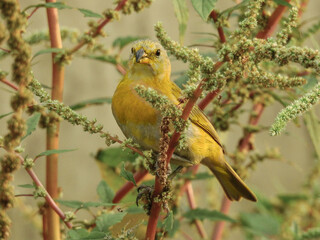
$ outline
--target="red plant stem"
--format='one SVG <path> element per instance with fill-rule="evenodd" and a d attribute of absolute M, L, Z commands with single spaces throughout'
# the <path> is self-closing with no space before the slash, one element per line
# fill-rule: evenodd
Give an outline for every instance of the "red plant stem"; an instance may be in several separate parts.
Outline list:
<path fill-rule="evenodd" d="M 64 222 L 69 229 L 73 228 L 72 227 L 72 225 L 70 222 L 66 222 L 64 221 L 66 217 L 62 210 L 60 209 L 48 192 L 46 190 L 46 196 L 44 197 L 46 201 L 49 205 L 57 214 Z M 43 185 L 33 170 L 34 169 L 29 168 L 25 168 L 25 169 L 36 185 L 38 187 L 44 190 L 45 190 L 44 186 Z M 24 158 L 21 155 L 17 154 L 16 155 L 20 160 L 21 164 L 25 163 L 24 162 Z"/>
<path fill-rule="evenodd" d="M 302 15 L 306 7 L 309 2 L 309 0 L 303 0 L 301 3 L 300 7 L 298 11 L 298 17 L 300 18 Z"/>
<path fill-rule="evenodd" d="M 190 180 L 187 184 L 187 187 L 186 192 L 189 205 L 191 209 L 195 209 L 197 208 L 195 200 L 194 195 L 193 189 Z M 207 234 L 201 221 L 197 219 L 195 220 L 194 220 L 197 230 L 201 237 L 201 238 L 205 239 L 207 238 Z"/>
<path fill-rule="evenodd" d="M 201 110 L 203 110 L 219 93 L 220 91 L 220 89 L 216 89 L 218 90 L 214 90 L 214 91 L 207 94 L 205 98 L 202 99 L 198 105 Z"/>
<path fill-rule="evenodd" d="M 193 240 L 189 235 L 184 232 L 181 232 L 183 236 L 184 236 L 186 240 Z"/>
<path fill-rule="evenodd" d="M 220 26 L 217 28 L 221 43 L 225 43 L 226 42 L 226 38 L 222 27 Z M 218 17 L 218 15 L 214 9 L 210 14 L 210 17 L 215 21 L 213 22 L 217 23 Z"/>
<path fill-rule="evenodd" d="M 54 198 L 59 198 L 58 181 L 58 154 L 53 154 L 48 156 L 47 155 L 46 166 L 46 184 L 48 193 Z M 52 88 L 51 97 L 53 100 L 57 100 L 61 102 L 63 97 L 64 77 L 64 67 L 58 63 L 54 63 L 55 52 L 52 55 Z M 53 48 L 62 48 L 62 43 L 59 24 L 58 13 L 57 8 L 46 8 L 50 38 L 51 46 Z M 48 240 L 60 240 L 60 228 L 59 217 L 56 213 L 52 208 L 48 208 L 46 213 L 47 219 L 47 236 Z M 58 149 L 59 147 L 59 123 L 57 123 L 53 126 L 49 126 L 47 129 L 47 150 Z M 56 0 L 46 0 L 47 4 L 48 3 L 56 2 Z"/>
<path fill-rule="evenodd" d="M 116 203 L 117 203 L 121 201 L 126 195 L 126 194 L 134 188 L 134 184 L 132 182 L 128 182 L 122 186 L 117 192 L 114 197 L 113 201 L 111 202 Z M 146 176 L 148 173 L 148 171 L 146 170 L 142 171 L 140 171 L 134 174 L 134 178 L 137 184 L 143 180 Z M 113 206 L 112 208 L 114 208 Z"/>
<path fill-rule="evenodd" d="M 116 68 L 119 73 L 123 75 L 127 74 L 126 73 L 126 70 L 122 65 L 118 63 L 117 65 L 116 63 Z"/>
<path fill-rule="evenodd" d="M 281 19 L 287 8 L 287 7 L 283 5 L 279 5 L 275 10 L 268 20 L 267 27 L 266 25 L 265 29 L 259 32 L 256 37 L 262 39 L 266 39 L 272 35 L 272 34 L 275 30 L 277 26 L 277 25 Z M 290 0 L 285 0 L 288 2 L 290 2 Z"/>
<path fill-rule="evenodd" d="M 206 97 L 200 101 L 202 102 L 199 103 L 199 107 L 202 111 L 219 93 L 221 91 L 218 89 L 216 90 L 215 90 L 206 95 Z M 226 38 L 222 27 L 220 26 L 217 28 L 221 43 L 225 43 L 226 42 Z M 218 19 L 218 15 L 214 9 L 210 14 L 210 16 L 214 21 L 216 23 Z"/>
<path fill-rule="evenodd" d="M 264 110 L 264 104 L 260 103 L 258 103 L 253 106 L 253 110 L 251 110 L 255 113 L 251 115 L 249 119 L 249 124 L 252 125 L 257 125 L 259 121 Z M 253 136 L 253 133 L 251 132 L 246 132 L 244 136 L 240 141 L 238 147 L 239 151 L 246 153 L 247 152 L 250 150 L 251 150 L 251 140 Z"/>
<path fill-rule="evenodd" d="M 146 240 L 151 240 L 155 239 L 156 229 L 157 224 L 161 209 L 161 202 L 152 202 L 151 212 L 149 218 L 146 235 Z M 187 120 L 191 112 L 191 111 L 197 100 L 200 96 L 202 92 L 202 81 L 198 86 L 194 93 L 193 97 L 189 99 L 184 109 L 181 117 L 183 120 Z M 170 140 L 169 147 L 167 153 L 166 165 L 167 167 L 169 163 L 174 151 L 180 137 L 181 133 L 177 132 L 175 132 Z M 153 196 L 153 199 L 161 194 L 163 187 L 161 184 L 158 176 L 156 176 L 155 180 L 155 184 Z"/>
<path fill-rule="evenodd" d="M 287 8 L 283 5 L 279 5 L 275 10 L 268 20 L 267 26 L 261 31 L 257 34 L 256 38 L 266 39 L 271 36 Z M 260 119 L 264 109 L 264 105 L 262 103 L 258 103 L 253 106 L 253 110 L 255 113 L 255 115 L 251 115 L 249 119 L 249 125 L 257 125 Z M 253 137 L 253 133 L 248 133 L 248 131 L 240 141 L 238 146 L 238 150 L 242 152 L 246 152 L 250 150 L 251 146 L 251 138 Z M 212 236 L 212 240 L 221 240 L 225 224 L 225 223 L 221 221 L 216 223 Z M 224 196 L 222 200 L 221 208 L 221 212 L 225 214 L 229 212 L 231 201 Z M 290 0 L 285 1 L 290 2 Z"/>
<path fill-rule="evenodd" d="M 1 47 L 0 46 L 0 50 L 4 51 L 5 52 L 10 53 L 12 51 Z"/>
<path fill-rule="evenodd" d="M 40 8 L 38 7 L 34 8 L 34 9 L 27 18 L 28 19 L 30 19 L 35 12 Z"/>
<path fill-rule="evenodd" d="M 213 240 L 221 239 L 222 238 L 223 230 L 225 225 L 225 221 L 220 221 L 216 223 L 212 237 Z M 231 201 L 224 195 L 222 201 L 220 212 L 223 213 L 228 213 L 231 205 Z"/>
<path fill-rule="evenodd" d="M 92 38 L 93 38 L 99 35 L 103 27 L 109 22 L 110 22 L 111 18 L 106 18 L 102 21 L 101 21 L 95 30 L 88 33 Z M 87 43 L 86 40 L 82 40 L 73 48 L 69 51 L 68 50 L 69 54 L 72 54 L 77 51 L 81 48 Z M 126 4 L 127 0 L 122 0 L 122 1 L 118 3 L 118 4 L 114 10 L 116 11 L 120 11 L 124 6 Z"/>
<path fill-rule="evenodd" d="M 146 235 L 145 240 L 155 240 L 156 228 L 161 209 L 161 202 L 152 202 L 151 212 L 149 218 Z M 182 113 L 181 119 L 186 121 L 188 118 L 194 105 L 195 105 L 197 100 L 200 96 L 203 90 L 202 87 L 202 83 L 207 79 L 203 79 L 198 86 L 194 92 L 192 97 L 188 101 Z M 166 167 L 168 167 L 171 158 L 174 152 L 176 146 L 180 137 L 181 133 L 175 131 L 170 140 L 168 150 L 167 152 Z M 153 199 L 158 196 L 162 192 L 163 188 L 161 184 L 158 176 L 156 176 L 155 181 L 155 185 L 153 195 Z M 224 62 L 217 62 L 214 66 L 214 71 L 217 71 L 221 66 Z"/>
<path fill-rule="evenodd" d="M 188 168 L 187 171 L 188 172 L 192 172 L 192 174 L 196 174 L 199 169 L 200 165 L 199 164 Z M 188 184 L 190 181 L 191 180 L 186 180 L 184 184 L 180 189 L 180 195 L 183 195 L 186 190 L 187 190 Z"/>
<path fill-rule="evenodd" d="M 17 86 L 5 79 L 0 79 L 1 83 L 2 81 L 3 83 L 17 91 L 18 91 L 19 88 Z"/>

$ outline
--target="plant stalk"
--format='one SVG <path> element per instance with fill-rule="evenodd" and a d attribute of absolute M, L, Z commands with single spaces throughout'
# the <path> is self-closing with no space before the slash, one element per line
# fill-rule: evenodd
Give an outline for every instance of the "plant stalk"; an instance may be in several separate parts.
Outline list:
<path fill-rule="evenodd" d="M 46 157 L 46 188 L 49 194 L 54 199 L 59 198 L 58 181 L 58 154 L 53 154 Z M 64 67 L 58 63 L 54 63 L 55 52 L 52 55 L 52 86 L 51 99 L 57 100 L 61 102 L 63 98 L 64 76 Z M 46 8 L 47 15 L 50 39 L 51 44 L 51 48 L 62 48 L 62 43 L 59 24 L 58 13 L 57 8 Z M 59 217 L 56 213 L 52 208 L 47 208 L 47 211 L 45 215 L 47 219 L 46 220 L 47 226 L 43 228 L 47 230 L 46 236 L 48 240 L 60 240 L 60 228 Z M 58 149 L 59 147 L 59 132 L 60 124 L 56 123 L 50 125 L 47 129 L 47 150 Z M 56 2 L 56 0 L 46 0 L 47 4 L 48 3 Z"/>

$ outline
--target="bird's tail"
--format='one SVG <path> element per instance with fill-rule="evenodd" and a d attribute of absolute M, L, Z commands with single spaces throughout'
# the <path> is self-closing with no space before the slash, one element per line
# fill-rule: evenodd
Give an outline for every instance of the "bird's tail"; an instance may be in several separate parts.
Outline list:
<path fill-rule="evenodd" d="M 225 161 L 218 165 L 213 163 L 213 161 L 208 160 L 202 163 L 204 163 L 211 170 L 218 180 L 223 188 L 225 193 L 229 200 L 233 201 L 234 200 L 239 201 L 241 197 L 253 201 L 257 201 L 257 199 L 255 195 L 246 185 L 232 168 L 229 164 Z"/>

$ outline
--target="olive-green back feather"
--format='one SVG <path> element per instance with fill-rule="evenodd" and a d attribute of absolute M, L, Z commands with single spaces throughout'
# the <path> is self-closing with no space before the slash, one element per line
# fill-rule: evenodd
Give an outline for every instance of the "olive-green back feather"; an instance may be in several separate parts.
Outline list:
<path fill-rule="evenodd" d="M 204 114 L 200 108 L 196 105 L 197 106 L 194 106 L 190 114 L 189 118 L 191 122 L 198 126 L 210 135 L 221 148 L 222 146 L 222 145 L 219 137 L 216 131 L 208 119 Z M 176 84 L 172 82 L 172 92 L 176 99 L 179 99 L 182 95 L 181 90 Z"/>

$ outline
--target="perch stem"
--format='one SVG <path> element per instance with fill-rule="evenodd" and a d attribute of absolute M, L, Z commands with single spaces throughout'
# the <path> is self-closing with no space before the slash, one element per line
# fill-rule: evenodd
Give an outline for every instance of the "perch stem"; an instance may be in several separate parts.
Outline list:
<path fill-rule="evenodd" d="M 58 154 L 53 154 L 46 157 L 46 184 L 48 193 L 54 198 L 59 198 L 58 181 Z M 54 62 L 55 53 L 52 53 L 52 88 L 51 97 L 53 100 L 57 100 L 61 102 L 63 97 L 64 77 L 64 67 L 58 63 Z M 47 15 L 49 31 L 51 46 L 53 48 L 62 48 L 62 43 L 58 16 L 58 12 L 57 8 L 46 8 Z M 46 217 L 47 227 L 43 229 L 47 229 L 47 236 L 48 240 L 61 240 L 60 232 L 60 228 L 59 217 L 56 213 L 52 208 L 48 208 L 45 215 Z M 58 149 L 59 147 L 59 123 L 55 123 L 57 124 L 53 124 L 47 128 L 47 150 Z M 51 3 L 56 2 L 56 0 L 46 0 L 47 3 Z"/>

